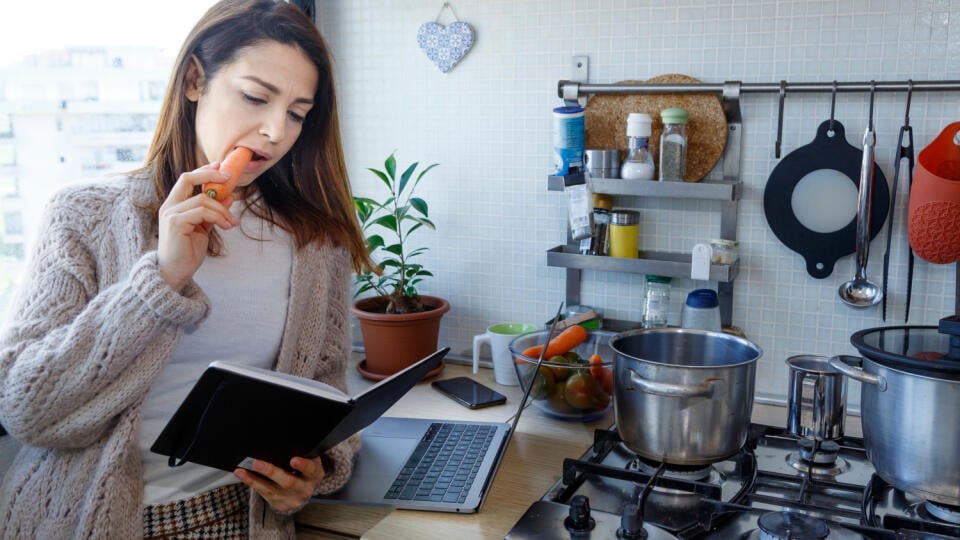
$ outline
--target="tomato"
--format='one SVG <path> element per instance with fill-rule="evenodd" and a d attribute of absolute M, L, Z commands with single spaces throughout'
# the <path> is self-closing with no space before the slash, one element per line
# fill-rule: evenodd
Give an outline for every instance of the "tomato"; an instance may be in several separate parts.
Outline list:
<path fill-rule="evenodd" d="M 546 367 L 541 366 L 538 371 L 533 387 L 531 390 L 531 397 L 535 399 L 542 399 L 547 397 L 553 393 L 555 385 L 555 379 L 552 370 Z M 530 377 L 529 376 L 525 379 L 529 381 Z"/>
<path fill-rule="evenodd" d="M 568 414 L 574 412 L 574 410 L 570 405 L 565 398 L 566 381 L 558 381 L 555 385 L 547 400 L 550 410 L 562 414 Z"/>
<path fill-rule="evenodd" d="M 569 367 L 565 367 L 571 362 L 564 356 L 558 355 L 550 358 L 549 362 L 556 365 L 550 367 L 556 381 L 563 381 L 569 376 L 572 371 Z"/>
<path fill-rule="evenodd" d="M 573 407 L 580 410 L 597 410 L 606 408 L 609 404 L 609 394 L 605 392 L 600 383 L 585 369 L 573 374 L 567 379 L 564 391 L 564 397 L 567 403 Z"/>

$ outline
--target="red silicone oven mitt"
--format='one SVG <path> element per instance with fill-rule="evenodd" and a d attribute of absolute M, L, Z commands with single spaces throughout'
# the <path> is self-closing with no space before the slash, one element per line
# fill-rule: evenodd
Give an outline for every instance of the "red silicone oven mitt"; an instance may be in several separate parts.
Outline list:
<path fill-rule="evenodd" d="M 910 191 L 908 215 L 908 234 L 909 242 L 916 255 L 931 263 L 944 264 L 960 261 L 960 121 L 950 124 L 927 146 L 918 155 L 914 178 Z"/>

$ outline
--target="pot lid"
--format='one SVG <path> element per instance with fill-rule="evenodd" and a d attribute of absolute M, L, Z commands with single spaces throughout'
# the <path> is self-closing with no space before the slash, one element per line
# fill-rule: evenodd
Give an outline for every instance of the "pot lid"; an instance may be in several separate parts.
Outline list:
<path fill-rule="evenodd" d="M 861 330 L 853 334 L 850 339 L 852 344 L 863 355 L 886 366 L 918 374 L 931 376 L 960 374 L 960 358 L 957 354 L 957 349 L 960 344 L 960 336 L 940 332 L 938 326 L 893 326 Z M 951 352 L 951 339 L 955 341 Z"/>

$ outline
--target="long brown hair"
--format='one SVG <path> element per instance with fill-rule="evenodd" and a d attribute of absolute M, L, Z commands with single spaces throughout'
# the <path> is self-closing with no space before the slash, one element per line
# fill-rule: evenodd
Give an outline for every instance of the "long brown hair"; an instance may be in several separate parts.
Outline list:
<path fill-rule="evenodd" d="M 332 65 L 326 43 L 316 26 L 298 7 L 283 0 L 222 0 L 208 10 L 190 32 L 177 56 L 158 119 L 158 124 L 142 171 L 150 173 L 159 201 L 165 199 L 181 173 L 198 168 L 195 124 L 196 104 L 187 98 L 184 91 L 188 82 L 188 69 L 193 58 L 199 61 L 205 78 L 208 82 L 245 47 L 269 41 L 297 47 L 316 64 L 319 74 L 313 109 L 306 115 L 300 136 L 287 154 L 246 189 L 264 204 L 248 208 L 290 232 L 298 249 L 313 242 L 331 242 L 350 250 L 354 271 L 373 268 L 355 212 L 341 143 Z M 219 240 L 215 236 L 211 240 L 211 253 L 218 252 Z"/>

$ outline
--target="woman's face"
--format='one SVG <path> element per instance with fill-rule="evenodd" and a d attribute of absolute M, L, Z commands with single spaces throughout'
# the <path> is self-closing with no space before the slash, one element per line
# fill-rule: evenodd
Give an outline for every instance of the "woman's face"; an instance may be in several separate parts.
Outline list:
<path fill-rule="evenodd" d="M 243 171 L 237 187 L 248 185 L 282 158 L 291 148 L 301 132 L 303 121 L 312 107 L 318 79 L 318 70 L 311 60 L 297 47 L 270 41 L 256 44 L 240 50 L 232 62 L 223 66 L 213 77 L 198 84 L 187 84 L 186 97 L 197 104 L 195 122 L 198 145 L 197 151 L 200 164 L 221 160 L 237 146 L 244 146 L 254 151 L 254 158 Z M 191 73 L 200 73 L 199 65 L 195 60 Z"/>

